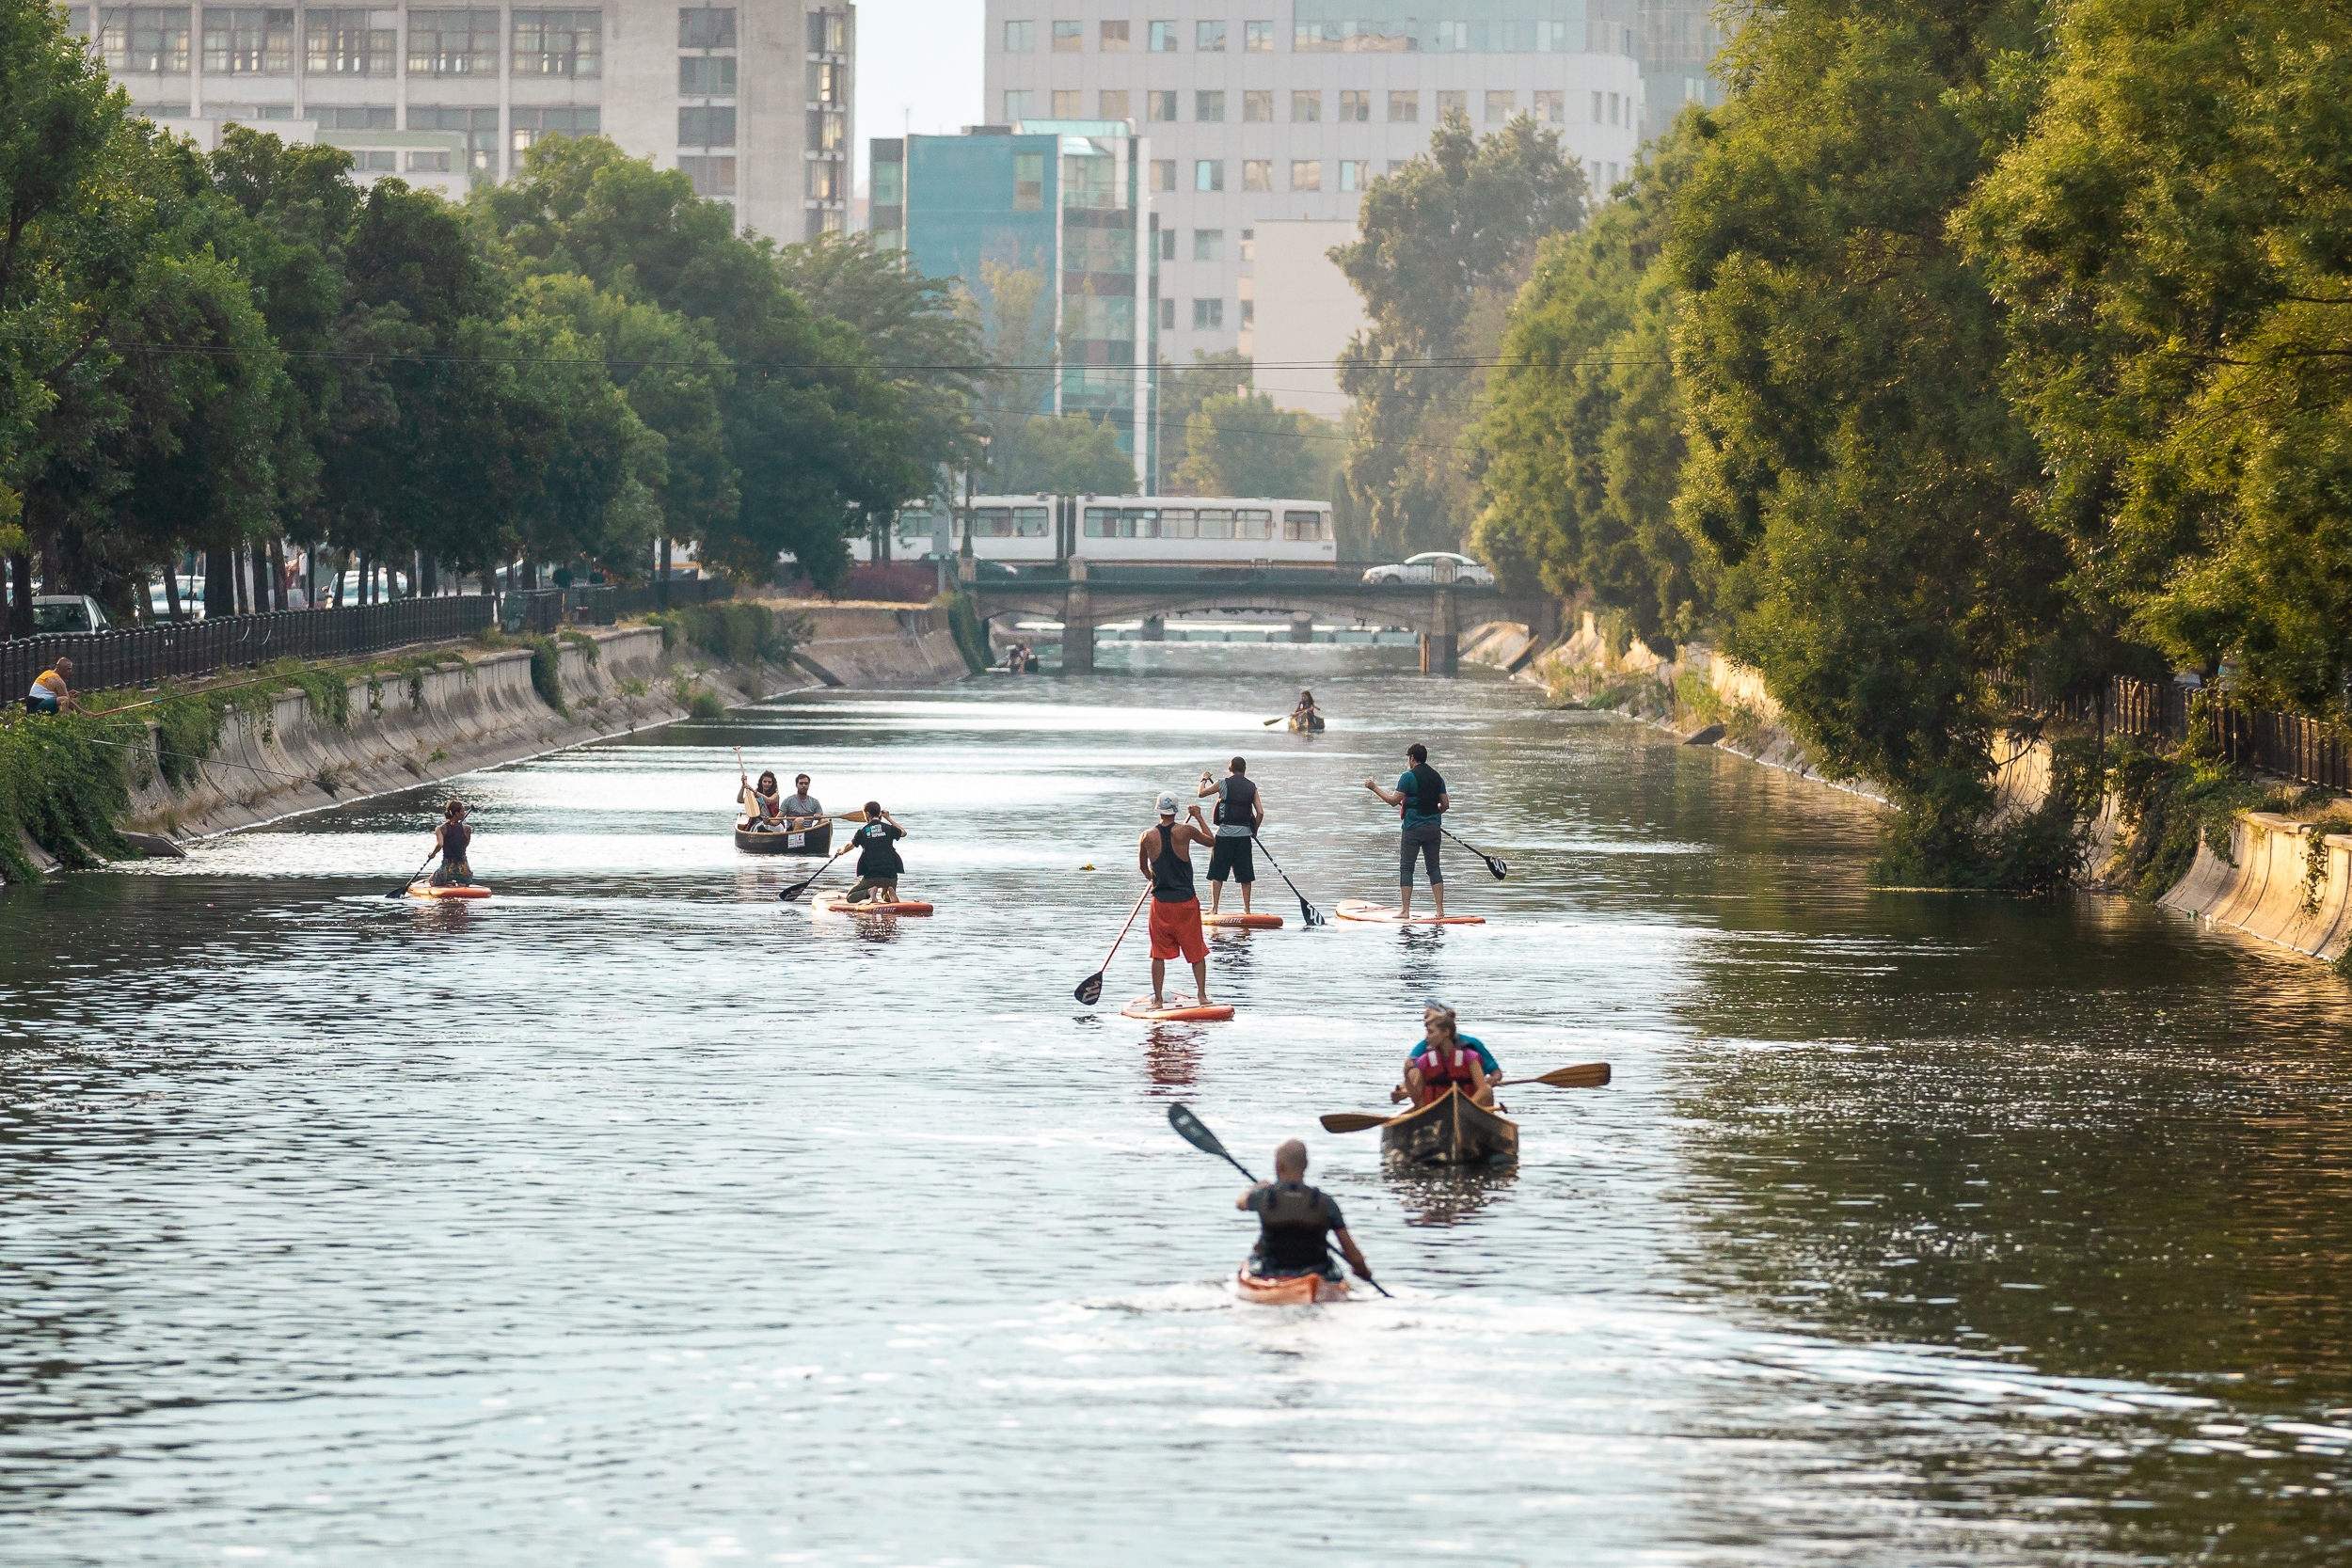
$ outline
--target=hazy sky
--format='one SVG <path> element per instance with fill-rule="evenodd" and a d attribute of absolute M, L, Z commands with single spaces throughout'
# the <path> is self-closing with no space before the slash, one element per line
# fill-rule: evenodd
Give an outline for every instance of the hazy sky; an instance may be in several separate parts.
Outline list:
<path fill-rule="evenodd" d="M 868 138 L 899 135 L 911 127 L 915 134 L 954 133 L 963 125 L 982 121 L 984 0 L 859 0 L 857 71 L 852 86 L 856 117 L 855 185 L 861 195 L 867 189 Z"/>

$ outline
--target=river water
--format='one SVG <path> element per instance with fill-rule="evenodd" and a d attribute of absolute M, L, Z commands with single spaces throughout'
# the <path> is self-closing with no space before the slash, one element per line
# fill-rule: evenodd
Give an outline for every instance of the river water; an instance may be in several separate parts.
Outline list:
<path fill-rule="evenodd" d="M 1289 1548 L 1344 1562 L 1869 1564 L 2352 1562 L 2352 1227 L 2346 993 L 2327 972 L 2132 905 L 1872 892 L 1865 803 L 1487 676 L 1424 682 L 1391 649 L 1123 644 L 1092 678 L 993 678 L 928 693 L 806 694 L 469 777 L 487 905 L 441 909 L 385 897 L 423 853 L 434 794 L 372 802 L 203 845 L 190 857 L 0 894 L 0 1560 L 45 1563 L 1221 1563 Z M 1459 831 L 1513 866 L 1500 884 L 1450 845 L 1451 901 L 1484 927 L 1305 927 L 1269 870 L 1257 900 L 1291 924 L 1212 940 L 1230 1024 L 1155 1027 L 1115 1012 L 1147 979 L 1138 938 L 1120 949 L 1101 1007 L 1073 1003 L 1129 908 L 1151 795 L 1242 752 L 1269 805 L 1265 843 L 1318 907 L 1393 890 L 1394 820 L 1359 787 L 1417 737 L 1452 783 Z M 1433 1180 L 1383 1175 L 1375 1134 L 1325 1135 L 1320 1112 L 1381 1108 L 1425 995 L 1442 995 L 1515 1071 L 1610 1060 L 1609 1089 L 1507 1091 L 1524 1143 L 1516 1173 Z M 727 834 L 737 747 L 839 808 L 879 797 L 909 830 L 905 888 L 937 916 L 862 927 L 776 900 L 809 863 L 739 859 Z M 1255 1171 L 1295 1134 L 1394 1298 L 1303 1310 L 1240 1306 L 1225 1285 L 1251 1236 L 1235 1174 L 1169 1132 L 1168 1104 L 1187 1101 Z M 1305 683 L 1335 716 L 1314 738 L 1261 727 Z"/>

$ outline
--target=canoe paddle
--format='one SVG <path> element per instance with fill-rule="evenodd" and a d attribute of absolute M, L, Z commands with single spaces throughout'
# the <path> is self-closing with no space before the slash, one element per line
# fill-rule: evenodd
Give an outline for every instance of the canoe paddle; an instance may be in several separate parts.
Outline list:
<path fill-rule="evenodd" d="M 1591 1063 L 1558 1069 L 1534 1077 L 1498 1081 L 1493 1087 L 1531 1084 L 1560 1087 L 1599 1087 L 1610 1084 L 1612 1075 L 1610 1065 L 1606 1063 Z M 1320 1117 L 1321 1124 L 1327 1132 L 1342 1133 L 1364 1131 L 1386 1124 L 1403 1112 L 1387 1115 L 1354 1113 L 1332 1113 Z"/>
<path fill-rule="evenodd" d="M 440 847 L 437 845 L 428 853 L 424 862 L 414 874 L 395 890 L 385 895 L 387 898 L 404 897 L 419 877 L 422 876 L 426 868 L 440 852 Z"/>
<path fill-rule="evenodd" d="M 1268 861 L 1298 899 L 1303 922 L 1310 927 L 1320 927 L 1327 924 L 1326 918 L 1306 900 L 1269 852 L 1265 851 L 1263 842 L 1253 834 L 1252 841 L 1261 852 L 1264 852 Z"/>
<path fill-rule="evenodd" d="M 832 856 L 817 874 L 798 884 L 780 892 L 778 896 L 781 901 L 791 902 L 824 875 L 831 865 L 856 846 L 853 838 L 852 843 Z"/>
<path fill-rule="evenodd" d="M 1499 880 L 1506 879 L 1509 868 L 1507 863 L 1495 857 L 1486 855 L 1458 837 L 1440 824 L 1440 832 L 1475 856 L 1483 860 L 1490 873 Z"/>
<path fill-rule="evenodd" d="M 1152 890 L 1148 885 L 1137 900 L 1119 936 L 1114 942 L 1100 969 L 1078 984 L 1073 992 L 1075 999 L 1084 1006 L 1093 1006 L 1101 997 L 1104 976 L 1109 963 Z"/>
<path fill-rule="evenodd" d="M 1255 1186 L 1259 1180 L 1235 1160 L 1213 1132 L 1183 1103 L 1172 1103 L 1168 1111 L 1168 1119 L 1172 1128 L 1187 1142 L 1203 1151 L 1224 1159 Z M 1359 1275 L 1385 1298 L 1391 1294 L 1368 1274 Z"/>

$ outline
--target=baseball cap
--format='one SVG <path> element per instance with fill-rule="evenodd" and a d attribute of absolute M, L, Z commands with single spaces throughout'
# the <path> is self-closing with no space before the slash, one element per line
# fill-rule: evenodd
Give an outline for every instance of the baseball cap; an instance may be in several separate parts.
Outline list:
<path fill-rule="evenodd" d="M 1169 816 L 1175 815 L 1179 810 L 1179 799 L 1173 791 L 1161 791 L 1156 800 L 1156 807 L 1159 815 Z"/>

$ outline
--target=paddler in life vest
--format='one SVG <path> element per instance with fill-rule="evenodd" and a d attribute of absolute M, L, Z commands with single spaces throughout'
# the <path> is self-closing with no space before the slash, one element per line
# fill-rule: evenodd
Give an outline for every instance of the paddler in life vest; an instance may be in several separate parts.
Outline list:
<path fill-rule="evenodd" d="M 440 863 L 430 877 L 430 885 L 440 887 L 471 885 L 469 854 L 471 832 L 466 822 L 466 809 L 462 801 L 453 799 L 445 803 L 445 820 L 437 829 L 433 843 L 440 857 Z"/>
<path fill-rule="evenodd" d="M 1426 747 L 1417 742 L 1407 748 L 1408 770 L 1399 777 L 1397 790 L 1389 790 L 1368 778 L 1364 786 L 1401 811 L 1400 887 L 1400 916 L 1411 915 L 1415 855 L 1423 857 L 1438 918 L 1444 918 L 1444 887 L 1439 857 L 1442 814 L 1451 806 L 1444 779 L 1428 766 Z"/>
<path fill-rule="evenodd" d="M 49 714 L 71 713 L 78 710 L 79 705 L 69 685 L 74 665 L 70 657 L 59 657 L 52 668 L 35 678 L 25 700 L 25 706 L 29 712 Z"/>
<path fill-rule="evenodd" d="M 905 869 L 894 843 L 907 836 L 877 801 L 867 801 L 864 809 L 866 819 L 851 836 L 851 845 L 860 850 L 857 870 L 859 879 L 847 896 L 847 903 L 897 903 L 897 883 Z"/>
<path fill-rule="evenodd" d="M 1138 842 L 1138 868 L 1152 888 L 1151 944 L 1153 1006 L 1166 1006 L 1165 972 L 1167 960 L 1181 956 L 1190 963 L 1196 979 L 1195 1001 L 1200 1005 L 1208 1005 L 1206 949 L 1188 848 L 1195 843 L 1214 847 L 1216 840 L 1197 805 L 1187 808 L 1188 820 L 1178 823 L 1179 800 L 1171 790 L 1157 796 L 1158 824 L 1142 834 Z"/>
<path fill-rule="evenodd" d="M 1295 1277 L 1316 1274 L 1335 1280 L 1342 1275 L 1330 1257 L 1325 1236 L 1331 1236 L 1356 1275 L 1369 1281 L 1373 1273 L 1348 1233 L 1338 1204 L 1327 1195 L 1304 1182 L 1309 1154 L 1303 1142 L 1293 1138 L 1279 1146 L 1275 1154 L 1276 1181 L 1257 1183 L 1239 1197 L 1235 1208 L 1259 1214 L 1262 1233 L 1249 1259 L 1248 1272 L 1261 1277 Z"/>
<path fill-rule="evenodd" d="M 1249 914 L 1254 879 L 1252 842 L 1264 818 L 1262 800 L 1256 784 L 1247 778 L 1247 759 L 1236 755 L 1230 760 L 1228 777 L 1217 781 L 1205 771 L 1200 777 L 1199 797 L 1217 796 L 1218 803 L 1215 808 L 1216 838 L 1207 872 L 1212 891 L 1210 914 L 1218 913 L 1223 887 L 1229 877 L 1240 882 L 1244 913 Z"/>
<path fill-rule="evenodd" d="M 1407 1056 L 1403 1084 L 1391 1091 L 1391 1102 L 1409 1100 L 1417 1108 L 1438 1099 L 1451 1086 L 1479 1104 L 1493 1108 L 1493 1085 L 1501 1077 L 1499 1065 L 1481 1040 L 1459 1034 L 1454 1010 L 1440 1002 L 1431 1001 L 1424 1007 L 1424 1037 Z"/>

